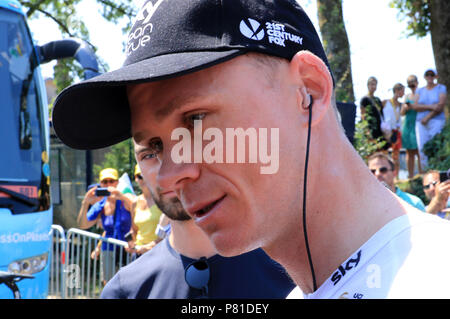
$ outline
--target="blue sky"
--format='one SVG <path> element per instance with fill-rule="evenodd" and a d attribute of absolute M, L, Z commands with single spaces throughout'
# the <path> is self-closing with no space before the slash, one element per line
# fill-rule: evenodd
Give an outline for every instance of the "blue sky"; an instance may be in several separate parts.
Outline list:
<path fill-rule="evenodd" d="M 426 85 L 423 76 L 425 69 L 436 67 L 435 66 L 430 36 L 419 39 L 415 37 L 406 38 L 406 22 L 399 20 L 397 10 L 389 7 L 389 0 L 343 0 L 344 19 L 350 44 L 354 91 L 357 105 L 363 95 L 367 93 L 366 81 L 369 76 L 374 76 L 378 78 L 379 84 L 376 95 L 383 99 L 390 98 L 392 94 L 391 88 L 398 82 L 405 84 L 407 76 L 411 74 L 417 75 L 419 79 L 419 85 Z M 98 53 L 108 64 L 111 71 L 119 68 L 124 60 L 123 45 L 126 36 L 121 34 L 121 26 L 105 21 L 98 12 L 98 7 L 94 0 L 83 0 L 79 8 L 79 16 L 83 17 L 91 35 L 91 42 L 99 48 Z M 48 18 L 30 21 L 30 27 L 39 45 L 57 39 L 62 39 L 55 23 Z M 309 16 L 318 30 L 316 0 L 298 0 Z M 52 77 L 52 63 L 43 67 L 44 77 Z"/>

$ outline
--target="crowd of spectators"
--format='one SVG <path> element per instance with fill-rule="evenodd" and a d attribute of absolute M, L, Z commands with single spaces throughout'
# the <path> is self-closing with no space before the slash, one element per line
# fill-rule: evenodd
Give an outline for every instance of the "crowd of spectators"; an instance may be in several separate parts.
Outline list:
<path fill-rule="evenodd" d="M 408 174 L 408 178 L 412 178 L 415 174 L 415 160 L 417 156 L 418 168 L 418 173 L 423 174 L 428 168 L 428 159 L 424 152 L 424 145 L 443 129 L 446 119 L 444 110 L 447 100 L 447 90 L 445 86 L 437 81 L 438 77 L 437 72 L 431 68 L 424 72 L 425 86 L 419 87 L 417 76 L 411 75 L 406 79 L 407 87 L 411 90 L 405 95 L 405 86 L 401 83 L 397 83 L 392 87 L 393 94 L 391 98 L 382 100 L 375 95 L 378 83 L 376 77 L 370 77 L 367 82 L 368 92 L 360 101 L 361 119 L 367 120 L 371 138 L 375 141 L 381 141 L 379 151 L 390 151 L 398 174 L 399 170 L 399 153 L 401 148 L 405 149 Z"/>
<path fill-rule="evenodd" d="M 374 95 L 379 81 L 374 77 L 370 77 L 367 82 L 368 92 L 360 101 L 361 119 L 367 121 L 372 140 L 377 142 L 381 145 L 377 151 L 369 157 L 367 163 L 369 168 L 379 181 L 404 200 L 421 211 L 436 215 L 442 218 L 449 219 L 450 207 L 449 195 L 450 187 L 450 181 L 440 178 L 440 172 L 428 168 L 428 159 L 424 152 L 424 145 L 443 129 L 446 119 L 444 110 L 447 100 L 447 91 L 445 86 L 437 81 L 438 77 L 436 71 L 428 68 L 423 75 L 427 85 L 419 88 L 419 82 L 417 76 L 411 75 L 405 80 L 410 91 L 405 96 L 405 86 L 401 83 L 396 83 L 392 89 L 392 98 L 383 100 Z M 402 148 L 406 151 L 406 163 L 409 180 L 416 175 L 415 163 L 417 157 L 417 173 L 421 174 L 423 191 L 429 203 L 427 207 L 419 197 L 402 191 L 395 184 L 399 176 L 400 166 L 399 153 Z"/>

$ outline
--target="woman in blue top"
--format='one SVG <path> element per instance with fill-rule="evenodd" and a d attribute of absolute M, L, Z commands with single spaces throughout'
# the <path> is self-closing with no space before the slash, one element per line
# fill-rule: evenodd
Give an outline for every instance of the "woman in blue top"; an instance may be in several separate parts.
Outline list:
<path fill-rule="evenodd" d="M 437 134 L 441 132 L 445 124 L 445 120 L 444 108 L 446 103 L 447 95 L 446 87 L 444 85 L 436 83 L 437 76 L 436 72 L 430 69 L 425 72 L 425 79 L 428 84 L 417 91 L 418 97 L 417 103 L 413 104 L 412 108 L 418 112 L 416 118 L 416 134 L 418 147 L 420 155 L 420 160 L 422 165 L 422 169 L 426 170 L 427 164 L 427 158 L 423 151 L 424 145 Z"/>
<path fill-rule="evenodd" d="M 103 236 L 107 238 L 112 238 L 125 241 L 125 234 L 130 231 L 132 224 L 132 217 L 130 213 L 133 201 L 130 194 L 124 195 L 116 188 L 118 184 L 118 174 L 117 170 L 110 168 L 106 168 L 100 172 L 100 186 L 108 189 L 111 195 L 102 197 L 100 200 L 95 201 L 95 191 L 96 187 L 87 193 L 83 202 L 96 202 L 89 208 L 84 219 L 82 218 L 81 228 L 88 228 L 95 224 L 100 219 L 104 230 Z M 103 242 L 101 249 L 101 256 L 103 275 L 103 283 L 105 284 L 114 274 L 115 263 L 114 256 L 119 254 L 114 254 L 114 245 Z M 91 257 L 96 258 L 100 253 L 100 249 L 97 245 L 97 247 Z"/>

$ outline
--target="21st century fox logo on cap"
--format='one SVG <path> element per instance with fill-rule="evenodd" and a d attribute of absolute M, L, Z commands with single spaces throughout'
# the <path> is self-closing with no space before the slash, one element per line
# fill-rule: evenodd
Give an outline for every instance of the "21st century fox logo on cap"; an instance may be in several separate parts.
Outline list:
<path fill-rule="evenodd" d="M 265 34 L 262 25 L 257 21 L 253 19 L 249 18 L 245 19 L 240 22 L 240 27 L 239 27 L 242 34 L 246 37 L 253 40 L 258 40 L 256 41 L 262 40 Z"/>
<path fill-rule="evenodd" d="M 286 31 L 285 25 L 281 23 L 271 22 L 265 22 L 265 31 L 263 24 L 252 18 L 242 19 L 239 26 L 240 33 L 251 40 L 259 41 L 263 40 L 263 39 L 267 33 L 268 41 L 271 44 L 275 44 L 282 47 L 286 47 L 286 40 L 303 46 L 303 37 Z"/>

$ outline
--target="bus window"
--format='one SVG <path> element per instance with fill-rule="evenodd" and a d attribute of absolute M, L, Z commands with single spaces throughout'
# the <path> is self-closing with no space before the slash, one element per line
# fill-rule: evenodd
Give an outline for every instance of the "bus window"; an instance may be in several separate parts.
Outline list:
<path fill-rule="evenodd" d="M 13 214 L 29 213 L 48 210 L 50 206 L 48 156 L 46 152 L 45 126 L 43 108 L 41 101 L 37 75 L 35 71 L 37 63 L 30 35 L 22 16 L 12 12 L 0 9 L 0 95 L 1 99 L 0 134 L 0 148 L 1 152 L 0 161 L 0 207 L 9 208 Z"/>

